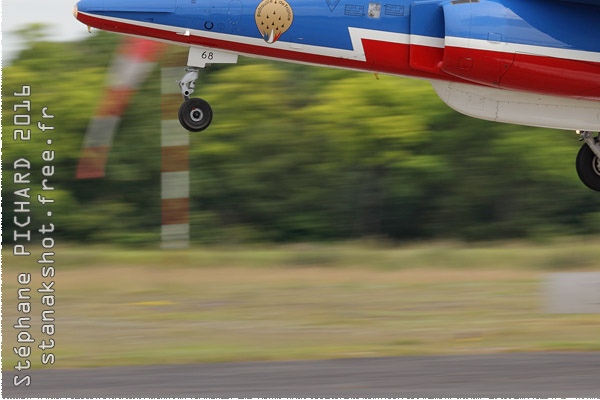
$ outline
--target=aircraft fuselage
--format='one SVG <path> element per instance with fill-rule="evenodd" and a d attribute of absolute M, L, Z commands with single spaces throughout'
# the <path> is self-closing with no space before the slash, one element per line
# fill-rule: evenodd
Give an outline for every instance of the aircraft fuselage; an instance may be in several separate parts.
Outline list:
<path fill-rule="evenodd" d="M 85 24 L 104 30 L 147 37 L 179 44 L 217 49 L 247 55 L 430 79 L 475 83 L 486 86 L 600 101 L 600 17 L 598 7 L 552 1 L 499 0 L 495 1 L 417 1 L 395 0 L 391 2 L 355 0 L 83 0 L 78 3 L 77 18 Z"/>

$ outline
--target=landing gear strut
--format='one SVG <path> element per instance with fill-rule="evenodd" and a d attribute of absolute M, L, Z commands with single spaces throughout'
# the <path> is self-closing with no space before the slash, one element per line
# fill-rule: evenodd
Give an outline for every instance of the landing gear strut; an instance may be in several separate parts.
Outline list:
<path fill-rule="evenodd" d="M 576 167 L 578 175 L 582 182 L 588 187 L 593 190 L 600 191 L 600 145 L 598 136 L 594 136 L 593 132 L 585 131 L 577 131 L 581 138 L 580 140 L 585 142 L 578 153 L 576 161 Z"/>
<path fill-rule="evenodd" d="M 211 123 L 213 115 L 212 109 L 208 103 L 204 100 L 199 98 L 189 98 L 195 89 L 195 82 L 198 77 L 199 67 L 188 67 L 184 76 L 178 83 L 185 101 L 180 107 L 178 115 L 181 125 L 187 130 L 193 132 L 199 132 L 205 130 Z"/>
<path fill-rule="evenodd" d="M 198 47 L 190 47 L 188 57 L 186 72 L 182 79 L 178 82 L 184 101 L 179 110 L 178 116 L 181 124 L 186 130 L 193 132 L 199 132 L 205 130 L 210 125 L 213 115 L 212 109 L 208 103 L 202 99 L 190 97 L 195 89 L 195 82 L 198 77 L 200 68 L 204 68 L 208 65 L 215 64 L 232 64 L 236 63 L 238 58 L 237 54 L 223 52 L 218 50 Z M 182 35 L 189 35 L 189 31 L 187 31 Z"/>

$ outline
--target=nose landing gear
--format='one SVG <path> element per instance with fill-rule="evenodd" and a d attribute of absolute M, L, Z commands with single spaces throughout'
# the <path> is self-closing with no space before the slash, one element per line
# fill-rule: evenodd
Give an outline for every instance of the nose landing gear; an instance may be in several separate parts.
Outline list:
<path fill-rule="evenodd" d="M 199 98 L 189 98 L 195 89 L 195 82 L 198 77 L 199 67 L 188 67 L 184 76 L 178 83 L 185 101 L 180 107 L 178 115 L 181 125 L 187 130 L 193 132 L 199 132 L 205 130 L 209 126 L 212 121 L 213 114 L 212 109 L 208 103 L 204 100 Z"/>
<path fill-rule="evenodd" d="M 186 73 L 180 81 L 178 82 L 184 101 L 180 107 L 178 115 L 181 125 L 187 130 L 193 132 L 199 132 L 205 130 L 212 123 L 213 111 L 209 104 L 203 99 L 190 97 L 195 89 L 195 82 L 198 77 L 200 68 L 204 68 L 208 65 L 213 64 L 231 64 L 237 62 L 237 54 L 227 53 L 212 49 L 208 49 L 199 47 L 190 47 L 187 64 Z"/>
<path fill-rule="evenodd" d="M 577 131 L 581 138 L 580 140 L 585 142 L 578 153 L 576 161 L 576 170 L 581 181 L 588 187 L 593 190 L 600 191 L 600 147 L 599 138 L 588 131 Z"/>

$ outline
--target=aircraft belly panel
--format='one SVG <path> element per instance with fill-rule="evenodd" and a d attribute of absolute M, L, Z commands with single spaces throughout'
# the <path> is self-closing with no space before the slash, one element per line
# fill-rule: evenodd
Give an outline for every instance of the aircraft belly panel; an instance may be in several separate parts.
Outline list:
<path fill-rule="evenodd" d="M 584 130 L 595 131 L 600 124 L 600 114 L 597 101 L 580 100 L 554 96 L 508 90 L 454 82 L 432 81 L 432 85 L 440 98 L 451 107 L 457 111 L 469 116 L 492 121 L 548 128 L 571 130 Z"/>

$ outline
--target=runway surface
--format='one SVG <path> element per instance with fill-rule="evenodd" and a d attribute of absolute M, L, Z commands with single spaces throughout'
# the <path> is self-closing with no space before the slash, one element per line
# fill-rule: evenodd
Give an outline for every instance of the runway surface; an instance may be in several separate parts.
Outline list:
<path fill-rule="evenodd" d="M 16 371 L 3 371 L 3 397 L 69 397 L 73 398 L 140 397 L 505 397 L 600 397 L 600 353 L 541 353 L 451 356 L 432 356 L 346 359 L 314 361 L 252 362 L 182 365 L 163 365 L 132 367 L 116 367 L 81 369 L 53 369 L 30 371 L 31 384 L 29 388 L 13 387 L 13 381 Z"/>

